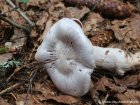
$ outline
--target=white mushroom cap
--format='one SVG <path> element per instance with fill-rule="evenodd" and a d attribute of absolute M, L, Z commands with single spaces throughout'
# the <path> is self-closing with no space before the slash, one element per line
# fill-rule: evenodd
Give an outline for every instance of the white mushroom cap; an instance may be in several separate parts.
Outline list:
<path fill-rule="evenodd" d="M 44 67 L 48 73 L 51 78 L 53 82 L 60 91 L 66 94 L 68 94 L 74 96 L 81 96 L 85 94 L 89 91 L 90 83 L 90 76 L 93 71 L 93 68 L 95 68 L 95 61 L 93 55 L 93 50 L 91 42 L 88 40 L 80 26 L 82 26 L 82 24 L 81 23 L 77 24 L 77 20 L 75 18 L 76 22 L 72 20 L 75 20 L 73 19 L 64 18 L 59 21 L 53 25 L 46 35 L 45 38 L 42 43 L 38 49 L 36 54 L 35 57 L 36 60 L 42 62 Z"/>

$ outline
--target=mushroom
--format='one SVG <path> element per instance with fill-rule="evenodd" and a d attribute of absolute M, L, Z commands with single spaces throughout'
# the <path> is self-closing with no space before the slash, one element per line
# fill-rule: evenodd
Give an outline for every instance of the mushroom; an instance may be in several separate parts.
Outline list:
<path fill-rule="evenodd" d="M 93 68 L 95 68 L 95 62 L 93 54 L 92 44 L 91 43 L 84 34 L 84 33 L 82 29 L 82 23 L 77 19 L 73 19 L 63 18 L 53 25 L 47 33 L 42 43 L 38 49 L 36 54 L 35 57 L 36 60 L 42 62 L 44 67 L 51 78 L 53 82 L 60 91 L 66 94 L 68 94 L 74 96 L 81 96 L 85 94 L 89 91 L 90 85 L 90 76 L 93 71 Z"/>
<path fill-rule="evenodd" d="M 90 83 L 90 76 L 96 66 L 102 68 L 109 70 L 114 73 L 118 75 L 124 75 L 125 72 L 131 70 L 135 70 L 139 68 L 140 64 L 140 62 L 139 53 L 134 54 L 130 54 L 130 56 L 126 56 L 125 52 L 123 50 L 116 48 L 107 48 L 92 46 L 91 42 L 89 40 L 84 34 L 82 27 L 83 26 L 81 22 L 77 19 L 73 19 L 63 18 L 53 25 L 47 33 L 42 43 L 38 49 L 36 54 L 35 57 L 36 60 L 42 62 L 44 67 L 48 73 L 56 87 L 62 92 L 73 96 L 80 96 L 84 95 L 89 91 Z"/>

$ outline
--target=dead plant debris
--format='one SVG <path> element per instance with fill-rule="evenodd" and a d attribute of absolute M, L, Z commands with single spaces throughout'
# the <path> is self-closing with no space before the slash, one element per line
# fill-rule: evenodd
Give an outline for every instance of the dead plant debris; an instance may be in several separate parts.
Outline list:
<path fill-rule="evenodd" d="M 88 7 L 84 6 L 80 7 L 73 7 L 66 5 L 64 0 L 53 0 L 53 3 L 49 0 L 29 0 L 29 3 L 19 2 L 21 0 L 8 0 L 10 1 L 15 4 L 17 8 L 13 8 L 10 4 L 6 3 L 7 0 L 0 0 L 0 48 L 8 48 L 6 52 L 0 52 L 0 63 L 4 62 L 13 61 L 21 62 L 18 69 L 15 63 L 6 70 L 0 65 L 0 97 L 0 105 L 24 105 L 26 94 L 29 89 L 28 96 L 26 101 L 26 105 L 65 105 L 93 105 L 95 104 L 106 105 L 110 104 L 115 105 L 136 105 L 140 104 L 140 74 L 139 70 L 127 73 L 122 77 L 111 75 L 107 72 L 102 72 L 97 71 L 93 72 L 91 82 L 90 92 L 85 95 L 81 97 L 75 97 L 64 94 L 57 89 L 50 78 L 47 73 L 41 65 L 34 78 L 34 74 L 40 63 L 36 61 L 34 57 L 37 49 L 45 37 L 47 32 L 52 26 L 54 24 L 61 19 L 66 17 L 69 18 L 76 18 L 81 20 L 83 24 L 83 29 L 86 36 L 90 39 L 94 39 L 93 45 L 105 47 L 115 47 L 122 49 L 126 49 L 126 55 L 128 51 L 129 52 L 136 53 L 140 48 L 140 10 L 140 0 L 126 0 L 128 1 L 124 4 L 129 6 L 132 11 L 132 15 L 129 17 L 121 19 L 110 18 L 102 16 L 104 10 L 103 9 L 107 10 L 107 5 L 106 8 L 101 8 L 97 5 L 101 12 L 94 11 L 90 11 Z M 20 15 L 17 9 L 24 14 L 27 18 Z M 29 19 L 36 26 L 32 27 L 28 20 Z M 122 2 L 119 0 L 112 0 L 116 2 Z M 103 45 L 99 42 L 104 40 Z M 5 71 L 10 70 L 9 73 Z M 101 0 L 105 2 L 107 0 Z M 122 9 L 119 6 L 118 9 Z M 97 40 L 98 44 L 95 44 Z M 110 52 L 106 52 L 107 55 Z M 85 5 L 88 3 L 87 1 Z M 111 32 L 111 34 L 108 33 Z"/>

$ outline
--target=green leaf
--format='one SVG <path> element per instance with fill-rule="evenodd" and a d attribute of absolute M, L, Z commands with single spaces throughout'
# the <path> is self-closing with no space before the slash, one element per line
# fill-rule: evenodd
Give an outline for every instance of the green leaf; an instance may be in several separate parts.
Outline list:
<path fill-rule="evenodd" d="M 29 3 L 29 0 L 19 0 L 20 2 Z"/>
<path fill-rule="evenodd" d="M 0 53 L 3 53 L 7 51 L 7 48 L 0 48 Z"/>
<path fill-rule="evenodd" d="M 19 0 L 20 2 L 24 2 L 24 0 Z"/>
<path fill-rule="evenodd" d="M 16 68 L 20 68 L 19 67 L 18 65 L 22 63 L 21 62 L 15 61 L 12 62 L 16 65 Z"/>
<path fill-rule="evenodd" d="M 0 66 L 1 66 L 5 69 L 9 68 L 10 66 L 14 67 L 15 64 L 16 68 L 19 68 L 19 64 L 21 64 L 21 62 L 15 61 L 11 61 L 7 62 L 8 61 L 1 63 L 0 61 Z"/>

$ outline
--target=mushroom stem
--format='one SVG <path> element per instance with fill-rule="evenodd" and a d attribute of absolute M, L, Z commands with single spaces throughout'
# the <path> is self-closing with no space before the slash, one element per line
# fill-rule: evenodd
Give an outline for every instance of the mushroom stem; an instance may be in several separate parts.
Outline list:
<path fill-rule="evenodd" d="M 95 62 L 96 67 L 105 69 L 110 71 L 114 73 L 115 74 L 120 75 L 124 75 L 124 73 L 130 70 L 137 70 L 140 66 L 140 53 L 132 54 L 128 55 L 127 53 L 120 49 L 116 48 L 105 48 L 101 47 L 93 46 L 93 55 L 96 55 L 94 56 Z"/>

